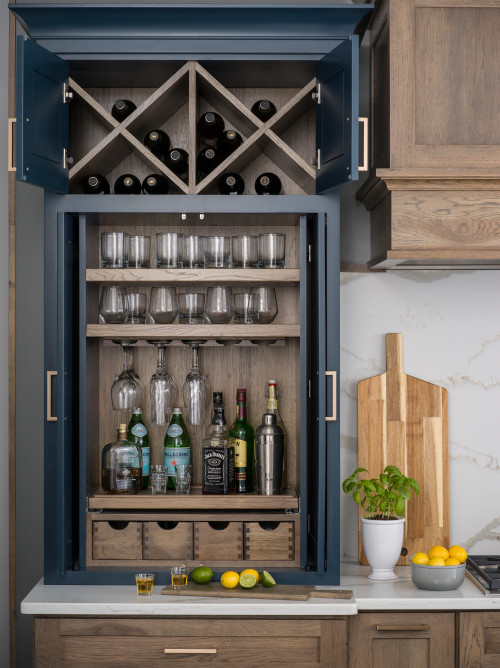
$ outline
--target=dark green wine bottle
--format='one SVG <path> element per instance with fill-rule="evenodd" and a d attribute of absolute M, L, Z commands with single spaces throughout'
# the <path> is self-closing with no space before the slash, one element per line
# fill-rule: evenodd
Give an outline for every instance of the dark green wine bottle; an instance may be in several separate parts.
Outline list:
<path fill-rule="evenodd" d="M 128 426 L 127 433 L 127 440 L 138 445 L 141 449 L 142 453 L 142 489 L 146 489 L 149 485 L 150 475 L 150 446 L 148 433 L 143 421 L 141 408 L 137 407 L 133 411 L 132 417 Z"/>
<path fill-rule="evenodd" d="M 254 431 L 247 419 L 246 414 L 246 389 L 237 389 L 237 410 L 236 419 L 230 429 L 229 434 L 230 442 L 233 446 L 235 451 L 235 465 L 236 493 L 247 493 L 253 491 L 254 464 Z"/>

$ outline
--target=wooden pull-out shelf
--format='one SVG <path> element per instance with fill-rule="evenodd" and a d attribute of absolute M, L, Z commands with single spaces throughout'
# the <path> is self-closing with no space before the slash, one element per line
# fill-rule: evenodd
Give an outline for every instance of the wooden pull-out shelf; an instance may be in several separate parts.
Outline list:
<path fill-rule="evenodd" d="M 202 340 L 206 339 L 229 340 L 233 339 L 270 340 L 300 337 L 300 324 L 276 325 L 238 325 L 234 324 L 224 325 L 184 325 L 180 324 L 166 325 L 139 325 L 133 324 L 113 325 L 88 324 L 86 334 L 88 338 L 122 339 L 169 339 Z"/>
<path fill-rule="evenodd" d="M 300 280 L 300 269 L 198 269 L 194 268 L 164 269 L 117 269 L 99 268 L 99 269 L 86 269 L 86 281 L 97 283 L 128 283 L 146 285 L 156 285 L 162 283 L 172 283 L 179 284 L 196 282 L 206 284 L 221 284 L 227 286 L 242 284 L 244 285 L 253 284 L 279 285 L 284 284 L 298 284 Z"/>

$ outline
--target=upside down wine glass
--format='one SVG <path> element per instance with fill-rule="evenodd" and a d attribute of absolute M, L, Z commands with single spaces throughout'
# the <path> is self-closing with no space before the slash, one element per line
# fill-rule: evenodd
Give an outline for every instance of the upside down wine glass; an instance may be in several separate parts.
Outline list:
<path fill-rule="evenodd" d="M 153 425 L 168 425 L 170 421 L 170 412 L 172 408 L 177 405 L 177 386 L 172 376 L 167 372 L 164 361 L 165 353 L 165 347 L 172 341 L 150 341 L 148 342 L 156 346 L 158 351 L 157 366 L 155 373 L 150 378 L 150 387 L 151 421 Z"/>
<path fill-rule="evenodd" d="M 122 370 L 113 383 L 111 389 L 112 408 L 117 411 L 131 411 L 137 407 L 141 407 L 143 402 L 143 382 L 133 368 L 133 355 L 131 345 L 137 341 L 124 340 L 115 342 L 122 346 L 124 357 L 124 365 Z"/>
<path fill-rule="evenodd" d="M 195 426 L 199 426 L 204 423 L 208 400 L 210 396 L 210 389 L 208 379 L 199 371 L 198 354 L 199 346 L 206 341 L 185 341 L 184 343 L 191 346 L 192 350 L 192 367 L 185 380 L 183 388 L 183 394 L 185 409 L 185 417 L 188 424 Z"/>

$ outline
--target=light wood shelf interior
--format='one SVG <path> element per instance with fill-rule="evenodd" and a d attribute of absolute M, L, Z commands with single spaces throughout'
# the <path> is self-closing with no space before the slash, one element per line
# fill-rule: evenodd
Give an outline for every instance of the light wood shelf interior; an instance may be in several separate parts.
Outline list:
<path fill-rule="evenodd" d="M 180 324 L 165 325 L 135 324 L 113 325 L 104 324 L 88 325 L 86 334 L 88 338 L 122 339 L 171 339 L 194 340 L 206 339 L 227 340 L 239 339 L 258 340 L 267 340 L 289 338 L 298 338 L 300 334 L 300 325 L 259 325 L 255 324 L 249 325 L 228 324 L 222 325 L 204 324 L 200 325 Z"/>
<path fill-rule="evenodd" d="M 225 270 L 196 268 L 170 269 L 118 269 L 101 268 L 97 269 L 86 269 L 86 282 L 91 283 L 113 284 L 122 283 L 135 283 L 145 285 L 155 285 L 161 283 L 171 283 L 176 284 L 193 283 L 233 285 L 256 285 L 260 284 L 273 285 L 285 285 L 290 284 L 294 285 L 300 283 L 300 269 L 294 269 L 229 269 Z"/>

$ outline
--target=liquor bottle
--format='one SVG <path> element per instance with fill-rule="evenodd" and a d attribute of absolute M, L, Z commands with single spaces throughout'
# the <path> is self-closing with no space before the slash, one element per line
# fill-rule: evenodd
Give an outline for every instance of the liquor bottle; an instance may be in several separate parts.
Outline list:
<path fill-rule="evenodd" d="M 266 413 L 276 415 L 276 424 L 282 429 L 284 436 L 284 454 L 283 461 L 282 484 L 282 489 L 286 491 L 287 483 L 287 433 L 279 410 L 278 401 L 278 397 L 281 396 L 281 391 L 278 386 L 277 381 L 273 379 L 268 381 L 266 385 L 265 396 L 268 399 Z"/>
<path fill-rule="evenodd" d="M 261 121 L 265 122 L 275 114 L 278 112 L 275 106 L 271 101 L 266 99 L 262 99 L 255 102 L 251 108 L 252 113 L 254 113 Z"/>
<path fill-rule="evenodd" d="M 178 148 L 174 148 L 169 151 L 165 159 L 165 165 L 175 173 L 180 179 L 185 180 L 188 178 L 188 164 L 189 158 L 188 154 L 185 150 Z"/>
<path fill-rule="evenodd" d="M 212 426 L 214 423 L 216 406 L 223 403 L 223 392 L 213 392 L 213 403 L 212 416 L 211 421 L 206 430 L 206 436 L 209 436 L 212 432 Z"/>
<path fill-rule="evenodd" d="M 229 431 L 230 444 L 233 445 L 235 453 L 235 471 L 236 493 L 248 493 L 253 491 L 254 463 L 254 431 L 247 419 L 246 414 L 246 389 L 237 389 L 237 406 L 236 419 Z"/>
<path fill-rule="evenodd" d="M 137 407 L 133 409 L 132 417 L 128 426 L 127 435 L 127 440 L 132 443 L 134 443 L 141 448 L 142 458 L 142 489 L 146 489 L 149 485 L 150 475 L 150 447 L 148 433 L 143 421 L 141 408 Z"/>
<path fill-rule="evenodd" d="M 231 194 L 239 195 L 243 194 L 245 187 L 244 180 L 239 174 L 235 173 L 226 173 L 221 176 L 218 181 L 218 187 L 220 194 L 227 195 L 233 195 Z"/>
<path fill-rule="evenodd" d="M 97 174 L 92 174 L 85 178 L 82 182 L 82 189 L 85 194 L 110 194 L 110 187 L 109 183 L 105 177 L 101 175 Z"/>
<path fill-rule="evenodd" d="M 213 408 L 213 417 L 209 433 L 202 441 L 202 493 L 207 494 L 226 494 L 235 492 L 234 453 L 234 447 L 229 443 L 223 403 L 216 403 Z"/>
<path fill-rule="evenodd" d="M 198 121 L 197 127 L 199 135 L 202 137 L 205 143 L 211 146 L 215 146 L 217 142 L 217 138 L 221 135 L 224 130 L 224 120 L 218 113 L 210 111 L 201 116 Z"/>
<path fill-rule="evenodd" d="M 219 158 L 218 153 L 215 148 L 208 147 L 201 150 L 197 157 L 197 172 L 200 179 L 205 178 L 220 162 Z"/>
<path fill-rule="evenodd" d="M 137 108 L 135 104 L 129 100 L 123 99 L 117 99 L 114 104 L 112 108 L 111 114 L 117 121 L 122 122 Z"/>
<path fill-rule="evenodd" d="M 263 173 L 256 179 L 255 186 L 255 190 L 257 194 L 262 195 L 278 195 L 281 191 L 282 185 L 280 180 L 278 176 L 272 173 Z"/>
<path fill-rule="evenodd" d="M 139 180 L 136 176 L 129 174 L 125 174 L 117 178 L 115 182 L 114 187 L 114 194 L 141 194 L 141 184 Z"/>
<path fill-rule="evenodd" d="M 143 141 L 144 145 L 159 159 L 164 162 L 169 150 L 171 146 L 171 142 L 169 137 L 163 130 L 155 129 L 157 130 L 152 130 L 146 134 Z"/>
<path fill-rule="evenodd" d="M 103 490 L 109 494 L 136 494 L 141 488 L 142 453 L 138 445 L 127 440 L 127 424 L 120 424 L 117 434 L 117 440 L 108 444 L 103 448 L 101 462 L 101 482 Z"/>
<path fill-rule="evenodd" d="M 164 466 L 167 470 L 168 481 L 167 484 L 167 489 L 175 489 L 175 464 L 190 464 L 191 446 L 190 438 L 183 419 L 181 408 L 174 408 L 171 421 L 167 430 L 164 441 Z"/>
<path fill-rule="evenodd" d="M 220 154 L 222 160 L 229 156 L 233 152 L 244 142 L 240 134 L 233 130 L 229 130 L 224 132 L 218 137 L 217 142 L 217 148 Z"/>
<path fill-rule="evenodd" d="M 160 195 L 164 194 L 168 194 L 170 187 L 170 183 L 166 177 L 160 174 L 150 174 L 143 180 L 142 185 L 142 190 L 144 194 L 156 194 Z"/>

